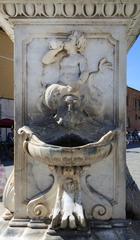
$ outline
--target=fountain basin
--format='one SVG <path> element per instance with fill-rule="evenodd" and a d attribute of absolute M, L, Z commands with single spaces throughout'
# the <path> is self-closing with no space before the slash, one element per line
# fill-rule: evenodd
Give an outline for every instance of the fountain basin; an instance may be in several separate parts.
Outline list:
<path fill-rule="evenodd" d="M 82 145 L 83 146 L 69 147 L 58 146 L 51 144 L 47 144 L 43 142 L 33 133 L 29 135 L 29 128 L 27 133 L 26 127 L 24 127 L 18 130 L 19 134 L 25 134 L 25 140 L 23 144 L 24 145 L 24 149 L 32 158 L 37 159 L 50 166 L 72 167 L 73 166 L 88 166 L 92 164 L 96 161 L 99 161 L 107 157 L 110 153 L 112 149 L 113 143 L 113 139 L 115 135 L 116 131 L 110 131 L 106 134 L 97 142 L 90 143 Z"/>
<path fill-rule="evenodd" d="M 51 145 L 44 144 L 44 146 L 35 144 L 31 141 L 27 143 L 26 147 L 28 152 L 31 157 L 35 158 L 39 158 L 44 162 L 49 165 L 54 166 L 80 166 L 91 165 L 91 163 L 95 161 L 100 160 L 108 156 L 111 151 L 113 145 L 109 144 L 104 146 L 96 147 L 95 148 L 94 143 L 87 144 L 83 146 L 79 147 L 71 147 L 73 148 L 67 147 L 63 147 Z"/>

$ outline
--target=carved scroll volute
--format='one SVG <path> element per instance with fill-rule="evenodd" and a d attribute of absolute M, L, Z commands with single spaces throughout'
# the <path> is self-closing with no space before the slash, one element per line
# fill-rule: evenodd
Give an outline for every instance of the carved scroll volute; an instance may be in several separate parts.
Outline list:
<path fill-rule="evenodd" d="M 94 206 L 92 210 L 92 215 L 94 219 L 101 220 L 108 220 L 112 218 L 112 207 L 110 203 L 106 201 L 106 202 L 105 204 L 103 200 L 102 203 L 103 204 L 99 204 L 95 205 Z"/>
<path fill-rule="evenodd" d="M 32 201 L 28 204 L 27 208 L 29 217 L 32 219 L 44 219 L 48 217 L 48 211 L 47 206 L 42 203 L 38 203 L 40 202 L 36 203 L 36 201 L 34 205 Z"/>

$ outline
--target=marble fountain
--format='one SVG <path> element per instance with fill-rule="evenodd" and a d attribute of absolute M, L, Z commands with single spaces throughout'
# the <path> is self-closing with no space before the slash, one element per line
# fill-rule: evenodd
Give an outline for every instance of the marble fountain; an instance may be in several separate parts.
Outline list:
<path fill-rule="evenodd" d="M 7 183 L 4 193 L 4 203 L 7 210 L 4 215 L 4 220 L 0 221 L 1 226 L 0 239 L 41 240 L 56 239 L 95 239 L 106 240 L 127 239 L 127 229 L 130 223 L 126 218 L 126 190 L 125 173 L 126 169 L 125 154 L 125 101 L 126 91 L 125 70 L 127 47 L 127 29 L 129 20 L 138 14 L 137 4 L 121 3 L 117 0 L 111 2 L 103 0 L 100 4 L 95 1 L 61 1 L 24 1 L 14 1 L 10 0 L 5 2 L 0 0 L 0 12 L 9 18 L 14 27 L 15 49 L 15 168 Z"/>

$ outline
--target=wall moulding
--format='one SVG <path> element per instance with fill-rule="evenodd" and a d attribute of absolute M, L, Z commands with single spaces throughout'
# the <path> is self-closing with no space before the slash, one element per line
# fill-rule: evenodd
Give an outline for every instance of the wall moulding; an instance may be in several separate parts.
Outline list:
<path fill-rule="evenodd" d="M 34 17 L 38 16 L 47 18 L 58 17 L 66 17 L 70 18 L 77 17 L 82 17 L 86 18 L 107 17 L 111 18 L 118 17 L 127 17 L 125 18 L 134 17 L 139 13 L 140 8 L 140 4 L 136 3 L 138 2 L 133 1 L 133 3 L 128 2 L 112 1 L 103 1 L 101 2 L 92 0 L 92 1 L 57 1 L 52 0 L 52 1 L 39 1 L 26 1 L 0 1 L 0 9 L 3 14 L 9 17 Z"/>
<path fill-rule="evenodd" d="M 128 23 L 128 49 L 130 48 L 137 37 L 140 31 L 139 27 L 140 17 L 140 0 L 129 1 L 109 0 L 96 1 L 98 0 L 69 0 L 71 1 L 65 0 L 50 0 L 46 2 L 45 0 L 33 0 L 29 2 L 28 0 L 21 0 L 23 1 L 18 0 L 12 1 L 14 0 L 0 0 L 0 12 L 5 20 L 9 18 L 11 19 L 15 18 L 19 20 L 24 18 L 25 19 L 29 19 L 29 18 L 33 19 L 37 18 L 38 19 L 52 19 L 56 18 L 75 19 L 99 19 L 97 20 L 103 19 L 107 19 L 111 20 L 118 19 L 116 20 L 126 19 L 128 20 L 127 25 Z"/>

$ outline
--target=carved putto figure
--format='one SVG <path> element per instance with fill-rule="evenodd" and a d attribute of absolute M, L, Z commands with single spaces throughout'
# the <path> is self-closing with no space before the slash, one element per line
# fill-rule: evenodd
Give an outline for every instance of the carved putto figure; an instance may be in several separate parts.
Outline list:
<path fill-rule="evenodd" d="M 80 84 L 86 81 L 88 76 L 87 60 L 86 59 L 82 54 L 85 48 L 86 44 L 86 40 L 83 34 L 82 34 L 78 32 L 74 32 L 73 34 L 69 36 L 67 41 L 61 42 L 63 41 L 54 40 L 50 42 L 50 51 L 44 56 L 42 61 L 46 66 L 55 62 L 59 62 L 59 84 L 62 83 L 60 84 L 70 85 L 73 89 L 73 91 L 79 89 Z"/>
<path fill-rule="evenodd" d="M 69 36 L 67 40 L 63 41 L 54 39 L 50 41 L 49 50 L 42 59 L 42 63 L 47 67 L 54 64 L 57 64 L 58 71 L 58 75 L 55 83 L 48 86 L 45 91 L 44 98 L 44 102 L 47 106 L 47 107 L 55 112 L 54 117 L 56 119 L 57 123 L 62 125 L 67 128 L 73 128 L 80 124 L 85 119 L 90 122 L 92 115 L 96 115 L 96 110 L 92 114 L 90 110 L 90 106 L 93 100 L 93 93 L 92 91 L 94 87 L 92 82 L 94 82 L 94 77 L 97 75 L 101 76 L 106 68 L 112 69 L 112 64 L 104 58 L 99 61 L 98 68 L 97 72 L 89 72 L 88 67 L 87 60 L 83 53 L 85 49 L 86 45 L 86 39 L 83 33 L 77 32 L 75 31 Z M 99 103 L 101 103 L 102 97 L 99 89 L 96 89 L 97 94 L 100 95 Z M 96 103 L 98 109 L 97 112 L 101 108 L 102 104 Z M 47 86 L 47 79 L 46 84 Z"/>
<path fill-rule="evenodd" d="M 53 84 L 46 89 L 45 94 L 45 102 L 48 107 L 56 112 L 55 118 L 58 124 L 62 124 L 66 127 L 70 127 L 74 126 L 78 124 L 82 121 L 82 104 L 81 87 L 88 77 L 87 62 L 86 58 L 80 53 L 84 50 L 86 44 L 86 40 L 83 34 L 78 32 L 74 32 L 73 34 L 69 36 L 68 40 L 63 42 L 58 40 L 52 40 L 50 43 L 50 51 L 44 56 L 42 61 L 44 65 L 48 66 L 49 65 L 57 62 L 59 66 L 59 78 L 57 84 Z"/>

